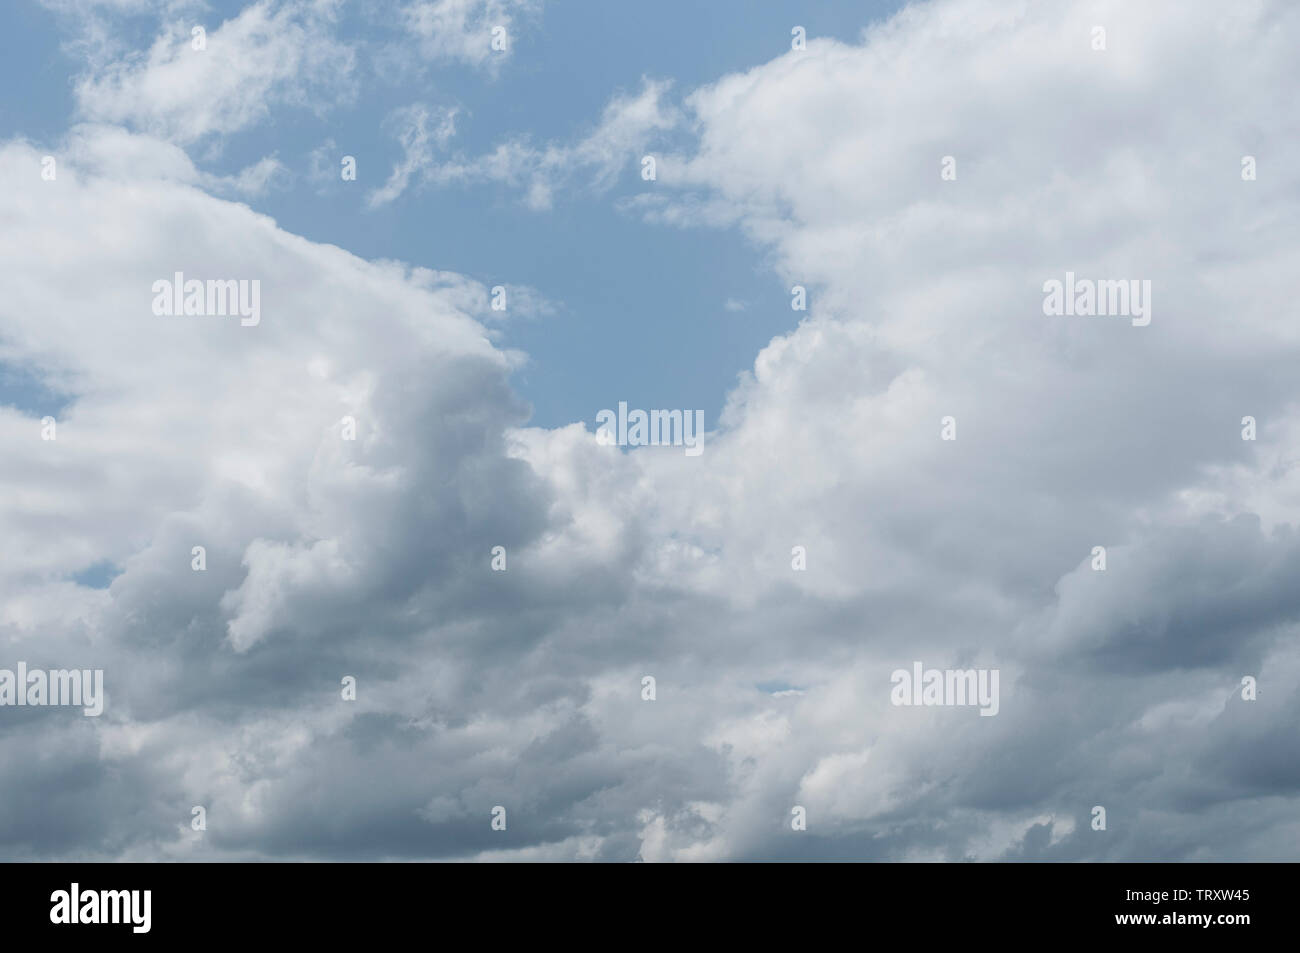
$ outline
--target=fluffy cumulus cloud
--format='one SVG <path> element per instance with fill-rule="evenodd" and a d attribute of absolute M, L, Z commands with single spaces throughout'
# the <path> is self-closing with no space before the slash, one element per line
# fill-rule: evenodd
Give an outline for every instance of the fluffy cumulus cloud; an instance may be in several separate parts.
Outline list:
<path fill-rule="evenodd" d="M 824 40 L 634 114 L 620 133 L 552 150 L 602 169 L 659 119 L 690 132 L 691 146 L 661 158 L 655 188 L 625 207 L 658 227 L 725 223 L 743 229 L 787 285 L 807 288 L 809 311 L 757 355 L 699 454 L 602 446 L 588 425 L 532 428 L 509 380 L 517 361 L 485 328 L 488 291 L 464 278 L 361 258 L 296 236 L 218 195 L 175 144 L 187 125 L 163 107 L 158 128 L 104 108 L 68 135 L 57 182 L 40 181 L 41 153 L 21 141 L 0 146 L 1 358 L 61 397 L 56 441 L 41 440 L 41 407 L 1 407 L 0 636 L 4 660 L 104 668 L 109 704 L 97 720 L 54 708 L 5 709 L 0 722 L 0 850 L 7 858 L 950 859 L 1284 859 L 1300 848 L 1299 680 L 1300 481 L 1291 275 L 1298 274 L 1297 141 L 1284 121 L 1299 75 L 1300 11 L 1282 2 L 1025 4 L 956 0 L 912 7 L 851 43 Z M 261 320 L 152 314 L 153 283 L 179 271 L 188 277 L 261 279 Z M 1043 283 L 1065 275 L 1151 280 L 1151 321 L 1043 314 Z M 891 705 L 892 672 L 924 666 L 1000 672 L 999 711 Z M 75 580 L 100 563 L 118 573 L 105 590 Z M 130 71 L 90 80 L 86 90 L 125 89 Z M 191 806 L 207 807 L 208 830 L 190 830 Z M 1258 180 L 1242 180 L 1241 156 L 1258 157 Z M 488 826 L 495 805 L 508 808 L 507 832 Z M 356 702 L 340 700 L 342 676 L 357 678 Z M 193 546 L 206 546 L 207 572 L 191 571 Z M 491 547 L 505 547 L 507 571 L 490 569 Z M 1242 677 L 1258 679 L 1258 700 L 1242 700 Z"/>

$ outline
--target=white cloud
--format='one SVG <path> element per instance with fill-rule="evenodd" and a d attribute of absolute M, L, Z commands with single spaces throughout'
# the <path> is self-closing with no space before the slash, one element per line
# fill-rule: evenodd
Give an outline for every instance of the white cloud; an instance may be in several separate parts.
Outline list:
<path fill-rule="evenodd" d="M 531 19 L 539 15 L 542 5 L 541 0 L 420 0 L 403 6 L 401 12 L 406 29 L 418 39 L 422 54 L 427 57 L 463 62 L 476 66 L 494 66 L 513 53 L 518 18 Z M 504 49 L 493 49 L 494 36 L 503 39 Z"/>
<path fill-rule="evenodd" d="M 406 190 L 413 176 L 423 175 L 434 163 L 434 148 L 442 148 L 455 133 L 456 109 L 433 109 L 422 104 L 415 104 L 395 111 L 388 117 L 387 124 L 394 129 L 403 150 L 403 157 L 394 167 L 384 185 L 372 191 L 367 198 L 367 204 L 373 208 L 392 202 Z"/>
<path fill-rule="evenodd" d="M 334 0 L 260 0 L 225 22 L 206 26 L 205 49 L 193 49 L 192 21 L 171 20 L 146 54 L 129 53 L 82 77 L 75 90 L 81 115 L 93 121 L 127 124 L 139 130 L 186 145 L 210 136 L 237 132 L 264 121 L 273 106 L 290 106 L 321 111 L 352 96 L 355 53 L 333 36 L 337 4 Z"/>
<path fill-rule="evenodd" d="M 827 40 L 694 92 L 686 100 L 699 148 L 661 160 L 657 190 L 626 205 L 672 225 L 738 223 L 775 261 L 784 286 L 807 285 L 812 306 L 798 329 L 770 343 L 736 392 L 699 468 L 673 456 L 608 456 L 604 481 L 562 471 L 563 486 L 653 485 L 649 524 L 628 519 L 627 531 L 716 556 L 707 566 L 687 557 L 656 562 L 675 588 L 723 600 L 732 612 L 710 629 L 715 664 L 739 677 L 726 634 L 741 627 L 752 667 L 768 656 L 787 680 L 813 684 L 800 714 L 829 689 L 839 695 L 832 722 L 792 719 L 790 736 L 818 743 L 767 753 L 764 784 L 739 789 L 728 811 L 733 857 L 772 847 L 748 805 L 768 820 L 781 814 L 778 780 L 851 750 L 897 779 L 888 792 L 843 776 L 820 828 L 841 837 L 907 830 L 903 817 L 855 823 L 855 801 L 924 791 L 924 776 L 952 777 L 947 793 L 916 797 L 927 824 L 982 824 L 962 806 L 1016 797 L 977 763 L 1051 744 L 1069 751 L 1025 781 L 1055 812 L 1078 812 L 1086 789 L 1127 790 L 1099 761 L 1147 706 L 1195 689 L 1175 673 L 1217 666 L 1219 691 L 1230 696 L 1239 666 L 1287 669 L 1297 663 L 1274 628 L 1296 607 L 1266 565 L 1292 565 L 1294 538 L 1222 520 L 1246 512 L 1295 513 L 1296 468 L 1276 464 L 1294 414 L 1294 329 L 1279 320 L 1291 297 L 1274 278 L 1298 270 L 1296 226 L 1271 210 L 1292 205 L 1289 175 L 1243 183 L 1239 156 L 1260 153 L 1284 170 L 1300 160 L 1296 141 L 1270 120 L 1298 76 L 1294 60 L 1266 36 L 1300 34 L 1296 12 L 1273 4 L 1235 11 L 1226 34 L 1170 4 L 1027 7 L 950 1 L 913 7 L 854 46 Z M 1002 714 L 955 730 L 950 717 L 912 719 L 925 760 L 869 745 L 901 722 L 883 703 L 889 670 L 918 657 L 941 666 L 991 665 L 1004 669 Z M 1042 284 L 1065 272 L 1153 279 L 1156 313 L 1151 327 L 1042 316 Z M 1079 566 L 1098 542 L 1121 558 L 1135 545 L 1145 562 L 1100 575 Z M 1109 678 L 1127 666 L 1149 675 L 1131 702 L 1108 708 L 1090 701 L 1122 690 Z M 1273 423 L 1258 445 L 1240 441 L 1238 420 L 1248 406 Z M 1164 766 L 1166 794 L 1187 782 L 1165 751 L 1142 744 L 1141 757 Z M 1090 50 L 1089 27 L 1101 21 L 1122 41 L 1103 54 Z M 1075 856 L 1103 850 L 1084 826 L 1061 850 Z M 1199 579 L 1199 610 L 1179 611 L 1180 580 Z M 867 746 L 821 751 L 831 726 Z M 808 546 L 809 572 L 790 571 L 793 544 Z M 958 441 L 939 441 L 941 416 L 959 420 Z M 942 156 L 957 157 L 957 181 L 940 179 Z M 968 835 L 957 829 L 943 835 L 951 851 Z M 863 851 L 889 848 L 885 837 L 860 842 Z M 545 473 L 553 455 L 525 455 Z M 1224 553 L 1201 574 L 1200 553 Z"/>
<path fill-rule="evenodd" d="M 389 183 L 405 187 L 417 171 L 420 183 L 443 186 L 451 184 L 465 185 L 492 182 L 523 190 L 525 204 L 540 211 L 550 207 L 557 191 L 583 186 L 599 193 L 611 188 L 627 165 L 638 162 L 654 136 L 672 129 L 681 121 L 677 110 L 665 101 L 668 83 L 646 80 L 637 94 L 617 94 L 606 106 L 595 129 L 571 145 L 554 142 L 539 147 L 522 138 L 501 143 L 492 152 L 472 158 L 458 156 L 436 163 L 427 147 L 416 137 L 418 149 L 405 148 L 405 156 L 395 167 Z M 379 193 L 386 201 L 401 192 L 388 187 Z"/>

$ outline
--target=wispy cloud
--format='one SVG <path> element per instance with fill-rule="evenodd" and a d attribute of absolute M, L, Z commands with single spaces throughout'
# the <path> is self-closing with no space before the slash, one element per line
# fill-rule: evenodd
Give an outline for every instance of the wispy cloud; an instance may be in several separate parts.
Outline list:
<path fill-rule="evenodd" d="M 489 153 L 475 157 L 453 156 L 437 162 L 432 147 L 443 144 L 455 130 L 451 123 L 454 113 L 445 116 L 431 133 L 430 112 L 422 107 L 398 116 L 403 154 L 386 185 L 374 193 L 372 205 L 390 201 L 410 185 L 437 186 L 494 183 L 521 191 L 526 206 L 540 211 L 550 207 L 557 192 L 587 188 L 597 193 L 608 190 L 627 166 L 638 161 L 655 135 L 676 128 L 682 119 L 676 107 L 666 101 L 668 82 L 646 80 L 638 93 L 619 95 L 610 100 L 594 130 L 572 143 L 552 142 L 538 147 L 525 138 L 508 140 Z"/>
<path fill-rule="evenodd" d="M 435 150 L 442 148 L 455 133 L 456 108 L 435 109 L 421 104 L 414 104 L 395 111 L 387 119 L 386 126 L 394 132 L 402 150 L 402 157 L 394 166 L 384 185 L 371 191 L 367 198 L 368 207 L 373 208 L 389 203 L 401 195 L 408 187 L 413 179 L 422 180 L 435 165 Z"/>

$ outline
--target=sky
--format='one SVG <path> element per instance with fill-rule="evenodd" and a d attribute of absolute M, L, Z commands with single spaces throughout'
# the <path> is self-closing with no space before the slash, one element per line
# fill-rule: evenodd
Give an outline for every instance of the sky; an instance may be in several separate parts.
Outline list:
<path fill-rule="evenodd" d="M 368 196 L 401 158 L 402 109 L 456 109 L 456 131 L 446 153 L 473 156 L 525 138 L 541 149 L 589 134 L 611 97 L 636 93 L 648 82 L 670 83 L 687 90 L 726 73 L 757 66 L 789 46 L 790 25 L 849 40 L 899 4 L 848 4 L 804 11 L 798 3 L 751 4 L 736 0 L 680 10 L 591 3 L 501 4 L 497 19 L 518 18 L 519 25 L 499 63 L 481 53 L 436 56 L 432 43 L 404 42 L 402 11 L 421 5 L 378 2 L 337 4 L 326 75 L 349 67 L 345 83 L 323 79 L 319 99 L 287 103 L 271 115 L 230 118 L 216 133 L 196 139 L 190 152 L 207 173 L 233 175 L 271 156 L 285 167 L 257 196 L 240 196 L 292 232 L 357 253 L 470 276 L 490 286 L 507 282 L 533 287 L 555 310 L 544 323 L 523 320 L 503 331 L 502 344 L 527 352 L 531 363 L 513 381 L 541 426 L 558 426 L 589 418 L 593 402 L 603 407 L 611 388 L 644 405 L 670 379 L 678 405 L 704 408 L 716 420 L 726 392 L 768 339 L 794 326 L 779 283 L 753 248 L 732 231 L 659 229 L 618 211 L 617 202 L 645 191 L 638 161 L 610 166 L 601 188 L 590 188 L 596 170 L 576 163 L 564 184 L 566 200 L 539 212 L 518 191 L 487 182 L 464 188 L 412 187 L 380 207 L 368 207 Z M 148 49 L 160 27 L 192 10 L 194 23 L 221 24 L 247 9 L 243 3 L 44 5 L 24 2 L 11 12 L 12 75 L 45 77 L 4 103 L 4 132 L 42 142 L 56 139 L 79 115 L 73 82 L 82 72 L 84 52 L 67 35 L 119 6 L 126 9 L 108 25 L 126 55 Z M 460 44 L 490 18 L 491 4 L 451 4 Z M 356 156 L 360 173 L 354 188 L 337 181 L 337 163 L 343 154 Z M 329 182 L 312 181 L 313 153 L 324 147 L 333 166 Z M 647 137 L 645 149 L 674 141 L 668 130 L 658 141 Z M 582 374 L 569 371 L 574 360 L 584 361 Z"/>
<path fill-rule="evenodd" d="M 1300 653 L 1295 291 L 1300 152 L 1295 106 L 1300 9 L 1278 2 L 1024 2 L 615 4 L 574 0 L 17 0 L 0 11 L 0 223 L 0 767 L 0 860 L 950 861 L 1294 860 L 1300 845 Z M 105 710 L 4 704 L 4 670 L 103 670 Z M 158 313 L 155 283 L 184 277 L 259 283 L 258 317 Z M 700 447 L 608 445 L 599 415 L 620 407 L 700 414 Z M 897 678 L 914 668 L 998 674 L 996 704 L 899 704 Z M 1050 282 L 1131 281 L 1139 314 L 1048 313 Z"/>

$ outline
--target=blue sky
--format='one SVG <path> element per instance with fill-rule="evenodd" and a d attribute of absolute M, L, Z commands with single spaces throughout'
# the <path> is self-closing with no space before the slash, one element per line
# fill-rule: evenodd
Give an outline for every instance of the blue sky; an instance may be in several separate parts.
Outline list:
<path fill-rule="evenodd" d="M 791 26 L 802 24 L 810 35 L 856 41 L 866 26 L 900 6 L 896 2 L 797 3 L 732 0 L 695 4 L 632 4 L 569 0 L 548 6 L 515 29 L 509 59 L 497 70 L 433 63 L 417 85 L 367 77 L 355 102 L 335 106 L 322 116 L 305 109 L 279 108 L 271 120 L 226 137 L 218 149 L 190 150 L 203 170 L 230 175 L 268 155 L 276 155 L 292 175 L 248 202 L 290 231 L 372 258 L 394 258 L 416 266 L 462 273 L 486 284 L 529 285 L 555 306 L 554 314 L 506 323 L 500 343 L 526 352 L 531 360 L 513 379 L 517 392 L 534 407 L 533 424 L 549 427 L 593 419 L 598 410 L 625 400 L 632 407 L 667 406 L 704 409 L 707 428 L 715 427 L 726 393 L 768 340 L 798 323 L 787 293 L 756 248 L 735 229 L 659 227 L 618 209 L 618 200 L 643 190 L 636 157 L 630 157 L 613 189 L 597 194 L 579 186 L 542 212 L 526 208 L 518 191 L 494 183 L 409 190 L 389 206 L 367 209 L 364 194 L 385 178 L 401 151 L 382 123 L 393 110 L 418 102 L 460 108 L 455 139 L 447 147 L 477 156 L 505 140 L 569 141 L 591 129 L 616 91 L 635 92 L 645 78 L 672 81 L 674 99 L 725 74 L 750 69 L 789 49 Z M 57 15 L 28 0 L 6 6 L 6 83 L 26 95 L 6 98 L 0 132 L 52 144 L 76 117 L 70 79 L 82 70 Z M 323 193 L 307 178 L 311 152 L 330 139 L 358 160 L 358 181 Z M 337 35 L 346 41 L 380 43 L 393 37 L 383 18 L 384 5 L 346 5 Z M 153 39 L 154 19 L 142 16 L 115 21 L 142 52 Z M 200 18 L 210 31 L 245 6 L 225 1 Z M 744 305 L 744 310 L 727 310 L 727 299 Z"/>

